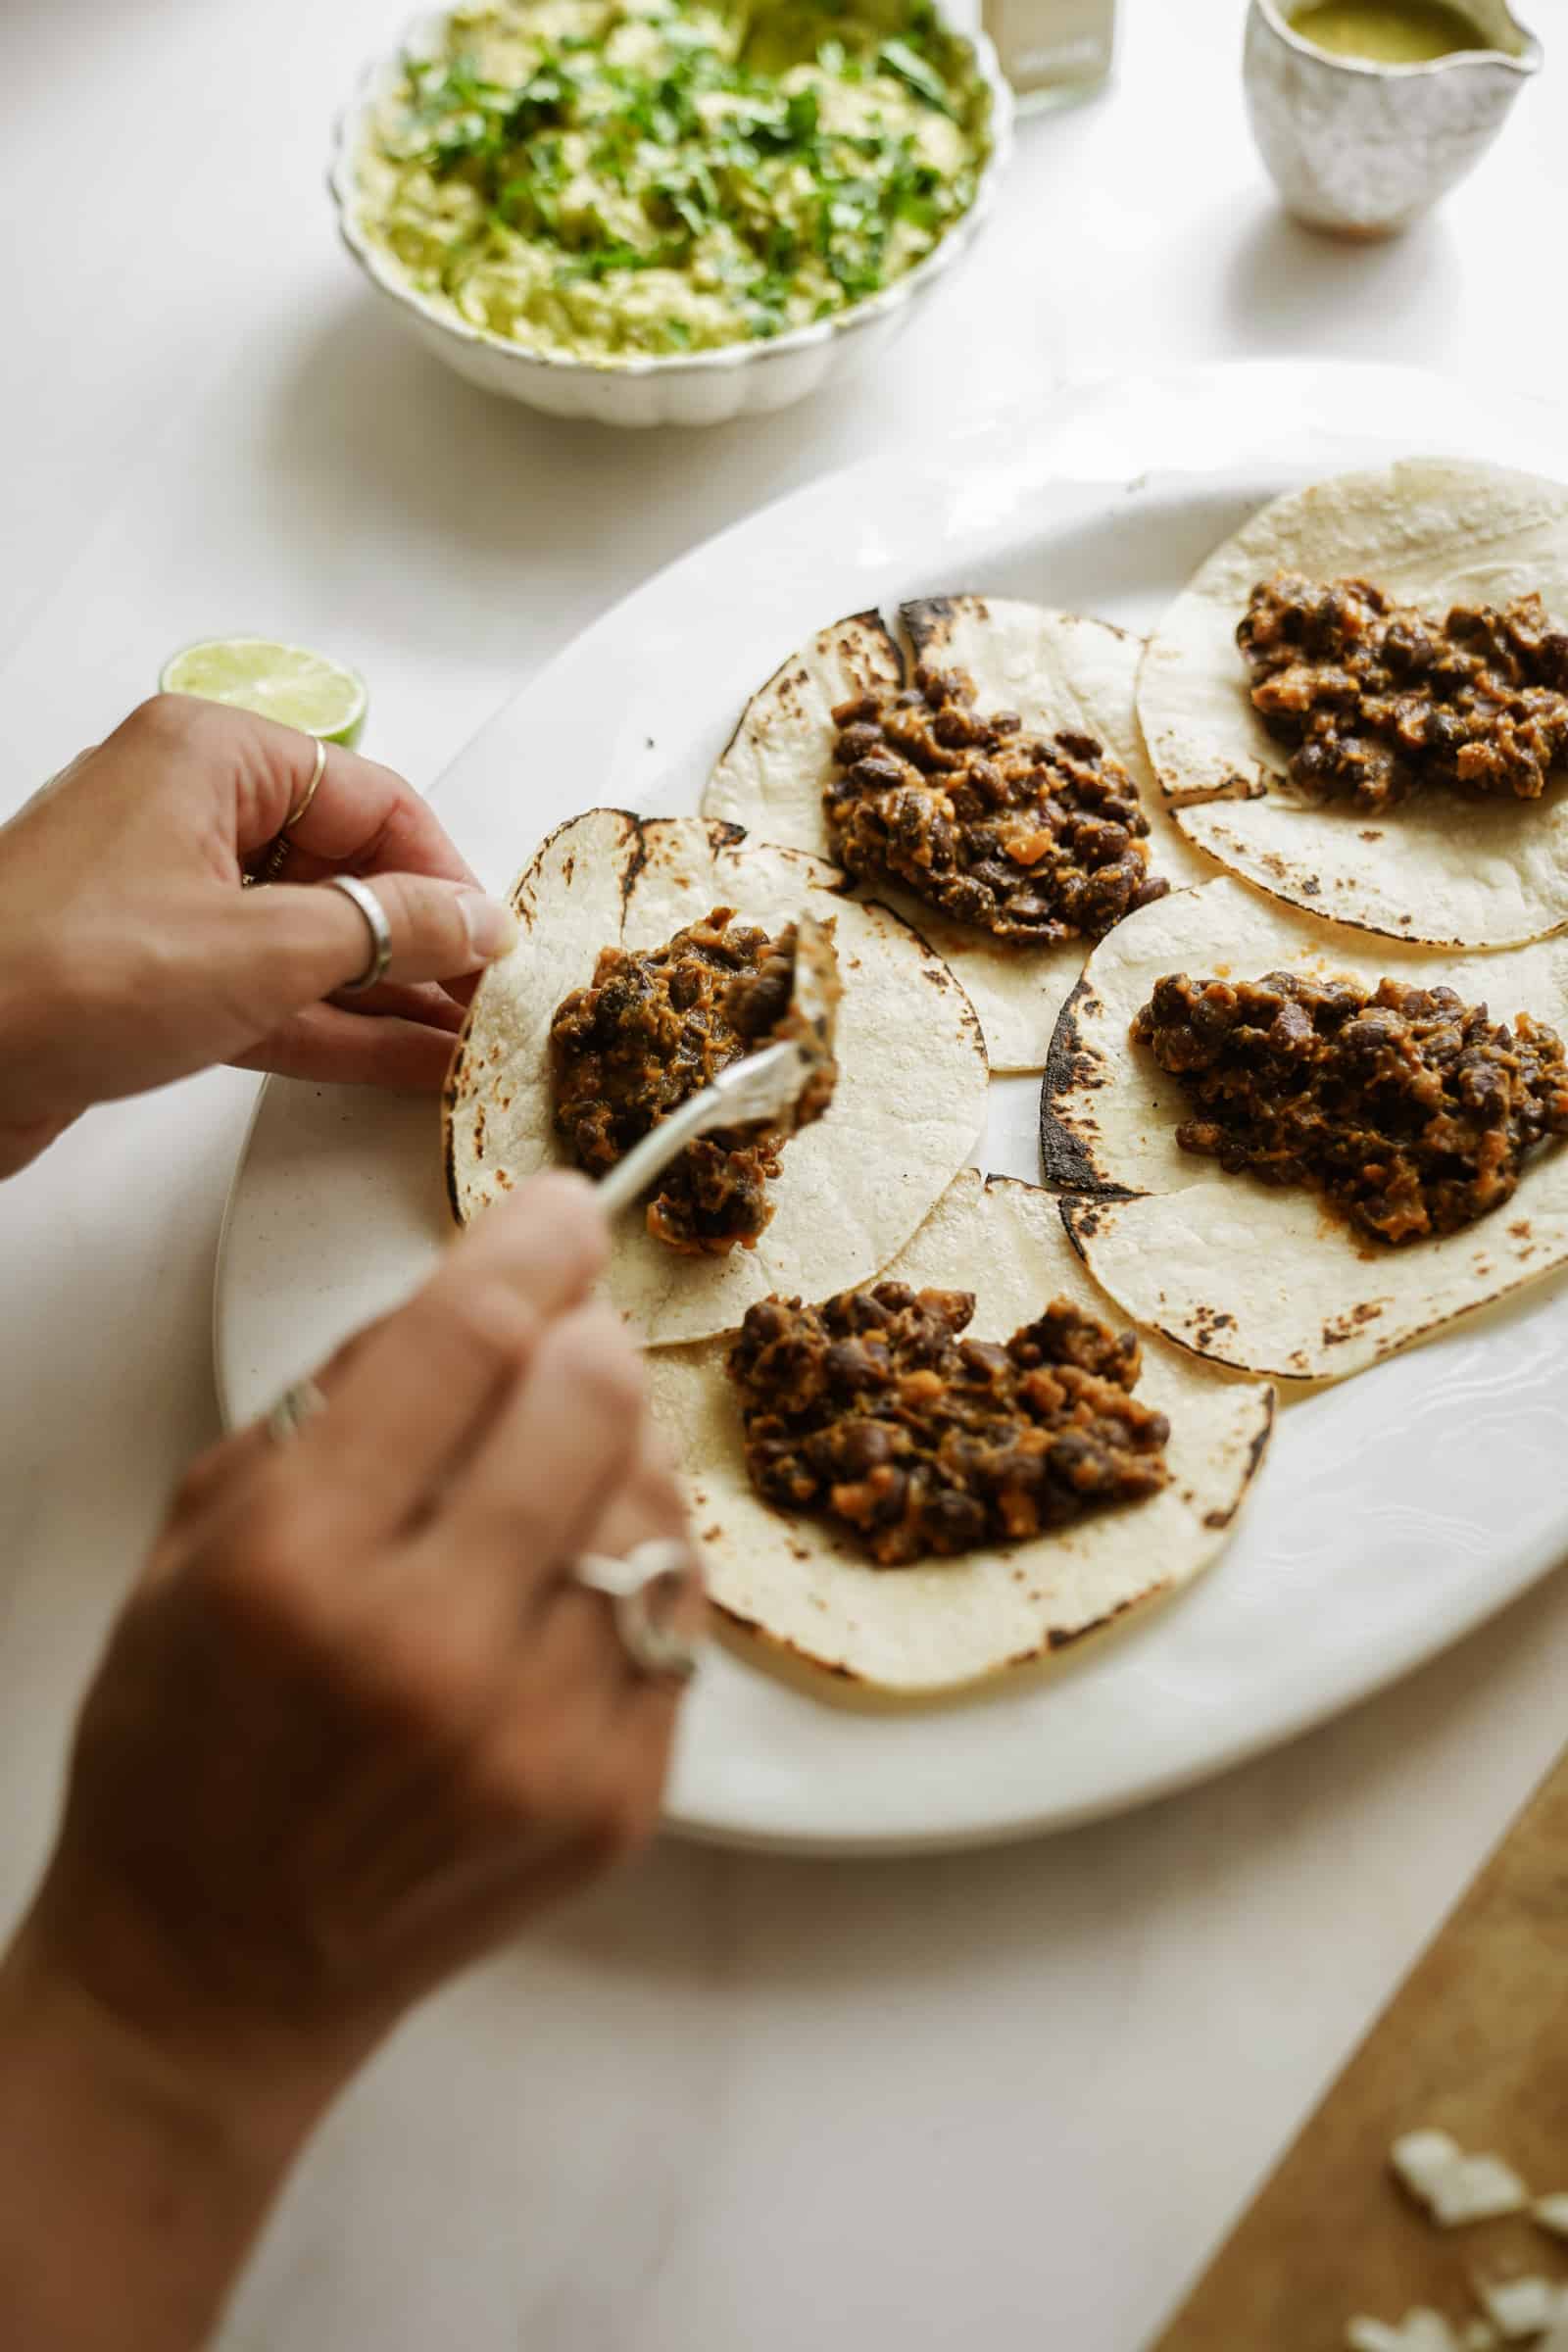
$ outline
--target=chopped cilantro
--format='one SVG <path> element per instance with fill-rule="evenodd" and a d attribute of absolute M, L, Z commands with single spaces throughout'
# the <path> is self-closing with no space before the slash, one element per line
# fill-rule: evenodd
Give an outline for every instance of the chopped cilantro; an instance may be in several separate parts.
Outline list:
<path fill-rule="evenodd" d="M 815 90 L 804 89 L 791 94 L 786 105 L 786 126 L 793 140 L 799 144 L 806 145 L 815 138 L 820 121 L 820 103 Z"/>
<path fill-rule="evenodd" d="M 951 116 L 953 111 L 947 88 L 939 73 L 907 41 L 896 38 L 883 41 L 878 54 L 878 62 L 882 69 L 942 114 Z"/>
<path fill-rule="evenodd" d="M 565 344 L 564 317 L 583 348 L 679 350 L 747 334 L 765 337 L 871 295 L 927 252 L 971 202 L 986 139 L 970 54 L 924 0 L 905 0 L 892 16 L 859 16 L 860 0 L 760 0 L 743 23 L 707 0 L 669 0 L 657 12 L 610 13 L 604 33 L 519 38 L 528 17 L 512 2 L 492 15 L 481 0 L 457 21 L 447 57 L 404 60 L 404 100 L 386 119 L 381 152 L 399 175 L 387 232 L 401 259 L 500 331 L 529 341 L 531 289 L 545 282 L 561 291 L 549 330 Z M 632 279 L 653 269 L 684 272 L 702 311 L 615 315 L 613 297 L 571 308 L 571 289 Z M 833 95 L 876 73 L 898 83 L 908 98 L 847 110 Z M 925 144 L 933 112 L 961 126 L 964 159 L 940 169 Z M 636 23 L 637 40 L 606 47 L 619 25 Z M 496 59 L 524 61 L 498 79 Z"/>

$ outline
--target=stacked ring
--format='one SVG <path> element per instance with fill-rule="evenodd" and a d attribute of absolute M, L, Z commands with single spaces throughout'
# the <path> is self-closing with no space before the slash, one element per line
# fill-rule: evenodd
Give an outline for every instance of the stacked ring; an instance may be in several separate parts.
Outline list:
<path fill-rule="evenodd" d="M 243 877 L 244 886 L 260 887 L 275 881 L 280 873 L 290 847 L 289 834 L 310 809 L 324 774 L 327 747 L 324 740 L 317 737 L 312 774 L 303 794 L 287 814 L 280 830 L 270 845 L 263 862 L 256 871 Z"/>
<path fill-rule="evenodd" d="M 285 1445 L 299 1436 L 307 1423 L 326 1409 L 326 1398 L 315 1380 L 307 1378 L 290 1385 L 278 1398 L 266 1416 L 264 1425 L 268 1436 L 275 1445 Z"/>
<path fill-rule="evenodd" d="M 570 1568 L 572 1582 L 612 1598 L 616 1631 L 633 1665 L 650 1678 L 687 1681 L 696 1671 L 700 1656 L 699 1644 L 668 1623 L 668 1610 L 686 1590 L 693 1566 L 688 1548 L 677 1541 L 656 1540 L 639 1544 L 623 1559 L 596 1553 L 579 1554 Z M 664 1610 L 656 1613 L 654 1595 L 664 1594 Z"/>

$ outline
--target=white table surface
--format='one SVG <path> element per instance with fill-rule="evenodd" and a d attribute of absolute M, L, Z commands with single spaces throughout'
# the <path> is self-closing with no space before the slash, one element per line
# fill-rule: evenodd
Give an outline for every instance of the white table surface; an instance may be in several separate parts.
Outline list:
<path fill-rule="evenodd" d="M 222 2338 L 227 2352 L 882 2352 L 970 2343 L 992 2352 L 1136 2352 L 1555 1752 L 1568 1652 L 1568 1582 L 1560 1578 L 1416 1679 L 1327 1730 L 1195 1794 L 1052 1843 L 933 1863 L 797 1864 L 670 1846 L 418 2014 L 325 2127 L 278 2214 Z M 371 749 L 427 785 L 505 694 L 612 599 L 704 533 L 829 466 L 1044 402 L 1060 372 L 1266 354 L 1372 356 L 1494 375 L 1550 397 L 1568 364 L 1568 319 L 1539 270 L 1568 198 L 1568 52 L 1522 100 L 1497 151 L 1438 219 L 1399 244 L 1354 251 L 1315 241 L 1281 219 L 1250 146 L 1239 97 L 1240 0 L 1126 0 L 1119 83 L 1094 107 L 1026 127 L 998 226 L 897 351 L 890 377 L 721 432 L 618 437 L 490 403 L 401 339 L 336 250 L 319 182 L 333 97 L 399 21 L 384 0 L 9 0 L 0 104 L 0 814 L 147 690 L 166 652 L 193 635 L 252 626 L 340 650 L 372 680 Z M 0 1917 L 20 1908 L 48 1841 L 74 1697 L 180 1463 L 215 1433 L 207 1321 L 214 1240 L 253 1082 L 220 1072 L 87 1121 L 0 1197 Z"/>

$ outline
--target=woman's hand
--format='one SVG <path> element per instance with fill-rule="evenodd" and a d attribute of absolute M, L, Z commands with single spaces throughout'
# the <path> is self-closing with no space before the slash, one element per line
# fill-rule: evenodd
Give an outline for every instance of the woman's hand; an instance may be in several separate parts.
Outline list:
<path fill-rule="evenodd" d="M 484 896 L 420 799 L 395 773 L 332 746 L 311 808 L 295 828 L 277 886 L 246 892 L 241 881 L 307 793 L 317 757 L 315 739 L 258 717 L 183 696 L 153 699 L 33 799 L 0 834 L 0 1177 L 24 1164 L 91 1102 L 145 1090 L 221 1060 L 317 1079 L 437 1088 L 445 1075 L 463 998 L 433 984 L 472 975 L 515 937 L 510 911 Z M 392 929 L 393 956 L 385 983 L 343 1005 L 327 1001 L 368 967 L 366 918 L 341 891 L 307 887 L 338 872 L 372 878 Z"/>
<path fill-rule="evenodd" d="M 547 1902 L 641 1841 L 656 1820 L 680 1688 L 634 1669 L 606 1599 L 569 1580 L 572 1557 L 685 1535 L 682 1503 L 650 1423 L 638 1356 L 612 1313 L 583 1301 L 607 1251 L 603 1218 L 580 1178 L 550 1175 L 485 1217 L 411 1303 L 354 1343 L 320 1377 L 326 1407 L 282 1446 L 254 1427 L 220 1446 L 194 1468 L 110 1644 L 79 1725 L 64 1829 L 38 1899 L 0 1977 L 0 2308 L 10 2280 L 31 2295 L 17 2341 L 157 2348 L 198 2340 L 279 2176 L 321 2108 L 409 2004 Z M 82 2266 L 115 2278 L 113 2326 L 73 2332 Z M 152 2119 L 130 2165 L 95 2195 L 94 2154 L 124 2135 L 127 2109 Z M 176 2321 L 136 2332 L 126 2315 L 157 2309 L 172 2274 L 181 2281 Z M 182 2249 L 137 2252 L 152 2198 Z M 678 1607 L 695 1633 L 703 1606 L 694 1570 Z M 22 2163 L 6 2166 L 6 2135 L 20 2132 Z"/>

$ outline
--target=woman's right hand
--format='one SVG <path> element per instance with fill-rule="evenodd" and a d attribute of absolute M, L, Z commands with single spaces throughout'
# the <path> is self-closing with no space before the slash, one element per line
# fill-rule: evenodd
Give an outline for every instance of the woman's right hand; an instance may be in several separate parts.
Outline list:
<path fill-rule="evenodd" d="M 326 1406 L 282 1446 L 258 1426 L 241 1431 L 196 1463 L 114 1635 L 82 1713 L 60 1843 L 14 1955 L 31 1980 L 61 1984 L 215 2111 L 266 2112 L 285 2149 L 407 2005 L 542 1906 L 635 1846 L 655 1826 L 680 1688 L 637 1673 L 604 1598 L 568 1579 L 572 1555 L 686 1536 L 681 1498 L 650 1420 L 638 1353 L 611 1310 L 585 1301 L 607 1254 L 606 1223 L 581 1178 L 549 1174 L 486 1215 L 411 1302 L 350 1346 L 319 1377 Z M 683 1607 L 696 1634 L 704 1607 L 694 1568 Z"/>

